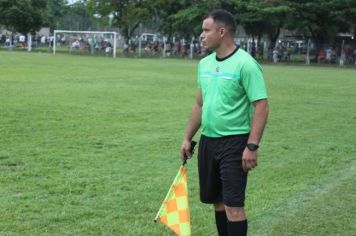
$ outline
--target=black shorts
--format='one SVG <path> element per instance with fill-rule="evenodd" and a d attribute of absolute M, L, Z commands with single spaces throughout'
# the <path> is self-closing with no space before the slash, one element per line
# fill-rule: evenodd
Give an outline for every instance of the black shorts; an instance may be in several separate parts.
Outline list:
<path fill-rule="evenodd" d="M 203 203 L 217 203 L 222 202 L 226 205 L 232 207 L 244 207 L 245 192 L 247 181 L 247 174 L 242 167 L 242 154 L 246 146 L 249 134 L 245 135 L 240 135 L 228 136 L 220 138 L 210 138 L 202 135 L 200 140 L 198 158 L 199 181 L 200 185 L 200 198 Z"/>

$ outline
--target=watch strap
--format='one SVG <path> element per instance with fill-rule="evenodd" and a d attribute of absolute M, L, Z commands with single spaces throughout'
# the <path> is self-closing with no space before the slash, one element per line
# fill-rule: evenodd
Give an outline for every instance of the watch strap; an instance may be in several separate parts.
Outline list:
<path fill-rule="evenodd" d="M 259 147 L 259 145 L 253 143 L 249 143 L 245 146 L 251 151 L 256 151 Z"/>

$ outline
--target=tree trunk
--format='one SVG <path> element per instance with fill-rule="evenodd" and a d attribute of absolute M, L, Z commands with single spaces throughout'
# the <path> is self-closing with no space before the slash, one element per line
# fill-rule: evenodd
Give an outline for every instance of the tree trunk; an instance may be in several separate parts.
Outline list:
<path fill-rule="evenodd" d="M 315 46 L 315 50 L 314 59 L 317 63 L 318 59 L 319 51 L 324 47 L 325 39 L 325 35 L 323 33 L 317 32 L 312 31 L 310 27 L 309 26 L 309 30 L 314 40 Z"/>
<path fill-rule="evenodd" d="M 129 42 L 129 32 L 127 27 L 126 27 L 122 29 L 122 33 L 124 38 L 125 43 L 128 44 Z"/>
<path fill-rule="evenodd" d="M 271 45 L 270 43 L 270 47 L 274 48 L 276 45 L 276 43 L 280 33 L 280 27 L 278 27 L 275 32 L 274 32 L 270 34 L 269 33 L 269 38 Z"/>

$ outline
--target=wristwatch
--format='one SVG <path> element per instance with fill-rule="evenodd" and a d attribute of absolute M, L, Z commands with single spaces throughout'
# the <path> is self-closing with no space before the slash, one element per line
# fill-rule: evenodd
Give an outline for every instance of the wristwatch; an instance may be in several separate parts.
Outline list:
<path fill-rule="evenodd" d="M 249 143 L 245 146 L 251 151 L 256 151 L 259 147 L 259 145 L 251 143 Z"/>

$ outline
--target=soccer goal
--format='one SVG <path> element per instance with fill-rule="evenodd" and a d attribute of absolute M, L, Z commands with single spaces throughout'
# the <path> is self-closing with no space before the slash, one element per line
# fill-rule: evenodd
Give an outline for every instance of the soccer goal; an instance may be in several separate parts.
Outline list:
<path fill-rule="evenodd" d="M 55 55 L 57 50 L 65 51 L 69 51 L 69 53 L 89 53 L 95 55 L 101 55 L 112 56 L 114 59 L 116 56 L 117 34 L 116 32 L 90 31 L 78 31 L 58 30 L 54 30 L 53 41 L 53 54 Z"/>

